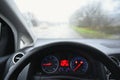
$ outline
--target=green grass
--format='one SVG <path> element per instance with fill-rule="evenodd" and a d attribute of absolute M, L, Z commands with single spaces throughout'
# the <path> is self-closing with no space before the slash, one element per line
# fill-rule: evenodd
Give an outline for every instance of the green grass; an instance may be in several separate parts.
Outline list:
<path fill-rule="evenodd" d="M 81 35 L 86 38 L 110 38 L 111 36 L 111 35 L 98 31 L 87 28 L 79 27 L 72 27 L 73 29 Z"/>

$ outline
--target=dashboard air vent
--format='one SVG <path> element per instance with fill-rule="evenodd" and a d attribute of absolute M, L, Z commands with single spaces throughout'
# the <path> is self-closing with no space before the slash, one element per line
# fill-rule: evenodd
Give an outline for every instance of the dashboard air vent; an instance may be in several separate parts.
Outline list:
<path fill-rule="evenodd" d="M 19 59 L 20 61 L 20 57 L 21 59 L 24 55 L 24 53 L 20 52 L 16 54 L 13 56 L 13 63 L 16 63 Z"/>

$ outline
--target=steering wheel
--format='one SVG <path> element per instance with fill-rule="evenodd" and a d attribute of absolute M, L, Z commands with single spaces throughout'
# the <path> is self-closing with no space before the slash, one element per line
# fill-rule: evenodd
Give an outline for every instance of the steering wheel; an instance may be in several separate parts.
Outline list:
<path fill-rule="evenodd" d="M 5 77 L 4 80 L 17 80 L 17 78 L 19 74 L 28 63 L 30 63 L 31 59 L 34 59 L 36 54 L 37 54 L 38 50 L 39 52 L 39 53 L 43 51 L 44 50 L 50 49 L 55 47 L 58 48 L 62 46 L 64 47 L 65 46 L 74 47 L 86 49 L 86 50 L 91 52 L 91 54 L 89 55 L 93 56 L 91 57 L 99 61 L 109 69 L 109 70 L 116 80 L 120 80 L 120 68 L 106 55 L 101 51 L 95 48 L 88 45 L 83 44 L 75 42 L 53 42 L 55 43 L 46 44 L 42 46 L 34 48 L 30 48 L 29 50 L 26 50 L 26 54 L 13 66 L 12 67 Z"/>

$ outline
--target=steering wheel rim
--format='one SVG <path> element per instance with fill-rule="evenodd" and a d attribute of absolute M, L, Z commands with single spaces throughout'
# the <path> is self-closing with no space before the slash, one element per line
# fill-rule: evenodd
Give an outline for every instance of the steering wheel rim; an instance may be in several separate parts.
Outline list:
<path fill-rule="evenodd" d="M 64 45 L 71 46 L 76 46 L 82 48 L 80 47 L 85 48 L 87 48 L 87 50 L 92 51 L 94 51 L 95 52 L 96 50 L 96 55 L 95 53 L 91 53 L 91 55 L 92 57 L 97 56 L 97 60 L 101 62 L 102 64 L 106 66 L 115 78 L 117 80 L 119 80 L 120 78 L 119 74 L 120 76 L 120 68 L 117 66 L 119 65 L 117 65 L 106 55 L 101 51 L 95 48 L 88 45 L 82 44 L 83 43 L 71 42 L 56 42 L 54 43 L 46 44 L 46 45 L 30 49 L 17 63 L 13 66 L 12 67 L 5 77 L 4 80 L 17 80 L 17 78 L 19 74 L 26 65 L 30 62 L 31 58 L 33 58 L 36 54 L 34 53 L 37 53 L 39 51 L 45 50 L 45 49 L 53 47 L 66 46 Z M 105 64 L 108 63 L 110 64 Z M 104 57 L 104 61 L 103 59 Z"/>

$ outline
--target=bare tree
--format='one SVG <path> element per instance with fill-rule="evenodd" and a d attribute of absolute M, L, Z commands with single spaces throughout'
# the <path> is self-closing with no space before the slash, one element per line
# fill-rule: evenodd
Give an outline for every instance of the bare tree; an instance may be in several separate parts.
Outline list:
<path fill-rule="evenodd" d="M 77 26 L 84 27 L 92 27 L 90 28 L 94 27 L 92 28 L 97 27 L 99 28 L 100 27 L 110 26 L 112 20 L 107 13 L 103 10 L 102 5 L 100 1 L 96 2 L 90 3 L 87 5 L 82 7 L 81 9 L 77 10 L 75 14 L 73 14 L 70 20 L 70 23 Z"/>

